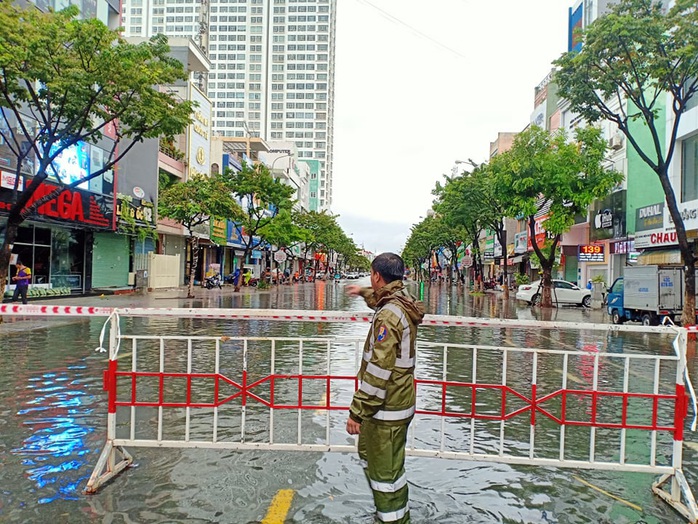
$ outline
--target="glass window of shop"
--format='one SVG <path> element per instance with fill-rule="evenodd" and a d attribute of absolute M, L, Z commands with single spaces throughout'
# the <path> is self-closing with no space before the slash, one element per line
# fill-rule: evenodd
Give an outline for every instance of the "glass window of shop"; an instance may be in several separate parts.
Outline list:
<path fill-rule="evenodd" d="M 682 154 L 682 201 L 686 202 L 698 199 L 698 134 L 683 141 Z"/>
<path fill-rule="evenodd" d="M 54 287 L 68 287 L 72 289 L 82 289 L 83 285 L 85 244 L 85 236 L 84 231 L 39 225 L 24 225 L 19 228 L 12 252 L 22 262 L 32 270 L 32 284 Z M 16 272 L 15 266 L 10 267 L 10 277 Z"/>

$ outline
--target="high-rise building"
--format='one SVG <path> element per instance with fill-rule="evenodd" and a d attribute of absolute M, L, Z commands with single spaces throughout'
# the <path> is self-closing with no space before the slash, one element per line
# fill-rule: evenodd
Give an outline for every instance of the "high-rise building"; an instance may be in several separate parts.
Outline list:
<path fill-rule="evenodd" d="M 213 106 L 213 134 L 219 136 L 242 137 L 249 135 L 269 140 L 294 141 L 300 160 L 317 160 L 319 164 L 317 199 L 317 209 L 328 209 L 332 203 L 332 175 L 335 65 L 336 0 L 123 0 L 122 5 L 123 24 L 126 36 L 150 36 L 157 33 L 194 38 L 209 56 L 212 66 L 206 89 Z"/>

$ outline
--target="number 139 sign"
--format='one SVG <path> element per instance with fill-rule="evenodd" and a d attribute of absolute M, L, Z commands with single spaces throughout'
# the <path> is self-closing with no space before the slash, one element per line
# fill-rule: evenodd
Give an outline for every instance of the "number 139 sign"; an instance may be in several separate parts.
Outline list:
<path fill-rule="evenodd" d="M 578 260 L 582 262 L 605 262 L 605 254 L 604 245 L 590 244 L 588 245 L 578 245 Z"/>

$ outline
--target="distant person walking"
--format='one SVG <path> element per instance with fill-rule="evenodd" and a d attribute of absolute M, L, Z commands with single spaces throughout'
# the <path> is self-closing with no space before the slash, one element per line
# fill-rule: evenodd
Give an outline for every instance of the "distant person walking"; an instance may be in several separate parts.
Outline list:
<path fill-rule="evenodd" d="M 361 295 L 365 300 L 367 305 L 376 311 L 364 347 L 363 358 L 358 375 L 359 388 L 354 394 L 346 427 L 348 434 L 359 435 L 358 452 L 375 502 L 377 523 L 409 524 L 408 488 L 404 467 L 407 430 L 415 412 L 416 399 L 414 379 L 417 328 L 424 315 L 424 306 L 407 292 L 403 287 L 404 262 L 397 254 L 383 252 L 374 259 L 371 266 L 371 288 L 364 288 L 354 285 L 346 286 L 346 292 L 352 296 Z"/>
<path fill-rule="evenodd" d="M 20 261 L 17 261 L 16 267 L 17 271 L 15 276 L 11 278 L 15 283 L 16 286 L 12 298 L 12 302 L 16 302 L 21 295 L 23 304 L 27 304 L 27 299 L 28 289 L 31 278 L 31 270 Z"/>

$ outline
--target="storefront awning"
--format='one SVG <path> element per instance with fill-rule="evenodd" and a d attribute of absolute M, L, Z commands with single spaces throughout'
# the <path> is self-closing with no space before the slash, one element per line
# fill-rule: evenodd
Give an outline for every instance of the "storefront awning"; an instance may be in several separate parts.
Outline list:
<path fill-rule="evenodd" d="M 641 265 L 681 265 L 682 263 L 680 250 L 676 249 L 658 249 L 654 250 L 646 250 L 639 254 L 637 258 L 637 263 Z"/>

